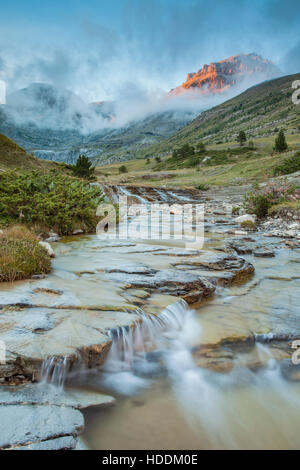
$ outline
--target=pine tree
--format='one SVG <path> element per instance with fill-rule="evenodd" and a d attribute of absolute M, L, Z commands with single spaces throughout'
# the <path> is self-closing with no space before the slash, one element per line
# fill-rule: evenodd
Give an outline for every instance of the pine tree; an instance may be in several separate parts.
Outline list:
<path fill-rule="evenodd" d="M 124 165 L 123 165 L 119 167 L 119 173 L 128 173 L 127 167 Z"/>
<path fill-rule="evenodd" d="M 244 144 L 247 140 L 247 139 L 246 135 L 244 131 L 240 131 L 238 135 L 237 140 L 240 144 L 242 147 Z"/>
<path fill-rule="evenodd" d="M 74 176 L 90 180 L 93 180 L 95 177 L 95 169 L 90 161 L 86 156 L 82 155 L 80 155 L 76 163 L 72 168 Z"/>
<path fill-rule="evenodd" d="M 280 130 L 275 140 L 275 151 L 279 152 L 283 152 L 287 150 L 288 148 L 288 146 L 286 140 L 285 135 L 283 130 Z"/>

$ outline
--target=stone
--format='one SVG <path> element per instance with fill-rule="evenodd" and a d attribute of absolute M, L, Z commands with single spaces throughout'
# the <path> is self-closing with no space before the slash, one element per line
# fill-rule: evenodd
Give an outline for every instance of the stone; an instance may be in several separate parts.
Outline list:
<path fill-rule="evenodd" d="M 114 404 L 115 400 L 113 397 L 99 393 L 90 391 L 85 391 L 73 389 L 68 389 L 62 390 L 49 384 L 40 383 L 36 384 L 30 384 L 17 387 L 11 387 L 5 386 L 0 388 L 0 406 L 7 405 L 51 405 L 71 407 L 77 409 L 85 409 L 91 407 L 107 407 Z"/>
<path fill-rule="evenodd" d="M 241 224 L 241 223 L 246 222 L 252 222 L 254 225 L 256 222 L 256 216 L 254 215 L 246 214 L 244 215 L 238 216 L 238 217 L 234 219 L 234 222 Z"/>
<path fill-rule="evenodd" d="M 253 253 L 255 257 L 257 257 L 266 258 L 264 257 L 270 258 L 275 257 L 275 252 L 270 250 L 260 250 L 258 251 L 254 251 Z"/>
<path fill-rule="evenodd" d="M 282 375 L 286 380 L 294 382 L 300 382 L 300 365 L 296 365 L 292 363 L 291 359 L 286 359 L 281 362 L 280 366 L 280 370 Z"/>
<path fill-rule="evenodd" d="M 76 229 L 78 230 L 74 230 L 73 233 L 74 236 L 83 234 L 85 232 L 81 229 Z"/>
<path fill-rule="evenodd" d="M 65 450 L 72 450 L 77 449 L 78 443 L 77 439 L 72 436 L 59 437 L 61 438 L 52 439 L 23 446 L 18 446 L 13 448 L 14 451 L 40 451 L 44 450 L 48 451 Z"/>
<path fill-rule="evenodd" d="M 41 246 L 45 248 L 48 254 L 51 258 L 55 258 L 55 254 L 54 251 L 49 243 L 47 242 L 40 241 L 39 244 Z"/>
<path fill-rule="evenodd" d="M 125 289 L 140 288 L 175 296 L 179 296 L 191 304 L 201 301 L 203 298 L 213 294 L 216 287 L 207 279 L 191 273 L 174 270 L 168 269 L 170 270 L 161 270 L 152 275 L 131 275 L 119 273 L 107 273 L 110 279 L 121 282 L 123 282 Z"/>
<path fill-rule="evenodd" d="M 235 230 L 235 232 L 233 232 L 237 235 L 239 235 L 243 236 L 248 235 L 248 232 L 247 231 L 239 230 Z"/>
<path fill-rule="evenodd" d="M 49 406 L 29 405 L 0 405 L 0 420 L 1 424 L 0 431 L 0 449 L 28 445 L 61 437 L 78 435 L 84 429 L 84 418 L 80 411 L 69 407 L 57 406 L 53 405 Z"/>

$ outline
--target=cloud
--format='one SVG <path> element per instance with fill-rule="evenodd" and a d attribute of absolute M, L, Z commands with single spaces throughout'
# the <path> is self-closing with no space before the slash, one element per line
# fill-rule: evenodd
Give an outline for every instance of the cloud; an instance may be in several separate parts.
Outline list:
<path fill-rule="evenodd" d="M 280 65 L 283 71 L 287 73 L 299 73 L 300 71 L 300 41 L 297 45 L 290 49 L 286 55 L 285 55 L 281 61 Z"/>
<path fill-rule="evenodd" d="M 180 98 L 173 100 L 165 99 L 165 93 L 183 82 L 188 72 L 195 72 L 205 63 L 220 60 L 237 53 L 256 52 L 278 64 L 287 73 L 300 72 L 299 56 L 300 58 L 298 0 L 254 0 L 250 2 L 246 0 L 214 0 L 213 5 L 205 0 L 165 1 L 153 0 L 116 0 L 115 14 L 117 21 L 103 17 L 100 2 L 87 2 L 95 7 L 92 14 L 84 13 L 77 16 L 75 10 L 68 13 L 67 21 L 44 24 L 37 22 L 28 23 L 26 17 L 15 24 L 6 24 L 4 16 L 0 20 L 0 78 L 7 80 L 8 93 L 25 87 L 34 82 L 50 83 L 56 87 L 70 90 L 82 98 L 85 103 L 102 100 L 109 100 L 115 102 L 116 124 L 122 125 L 153 113 L 177 109 L 195 112 L 214 104 L 227 97 L 215 97 L 210 102 L 201 98 L 194 100 Z M 93 120 L 87 119 L 87 129 Z M 105 121 L 96 125 L 106 126 Z"/>

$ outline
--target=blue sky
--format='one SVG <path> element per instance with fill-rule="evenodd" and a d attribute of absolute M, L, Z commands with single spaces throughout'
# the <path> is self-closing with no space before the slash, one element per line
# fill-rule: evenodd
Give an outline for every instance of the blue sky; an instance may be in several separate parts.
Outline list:
<path fill-rule="evenodd" d="M 187 73 L 198 70 L 203 64 L 222 59 L 237 53 L 255 52 L 273 61 L 286 72 L 300 72 L 300 9 L 298 0 L 215 0 L 211 2 L 203 0 L 115 0 L 110 2 L 101 0 L 43 0 L 12 0 L 8 1 L 0 0 L 0 78 L 5 79 L 10 90 L 25 86 L 34 81 L 44 81 L 73 90 L 89 101 L 99 99 L 114 99 L 123 92 L 136 95 L 154 90 L 168 90 L 184 81 Z"/>

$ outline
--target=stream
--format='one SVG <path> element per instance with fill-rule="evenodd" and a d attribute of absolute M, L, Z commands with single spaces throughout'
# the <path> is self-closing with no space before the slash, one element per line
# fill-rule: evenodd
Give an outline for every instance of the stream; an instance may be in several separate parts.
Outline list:
<path fill-rule="evenodd" d="M 194 192 L 145 188 L 113 187 L 105 188 L 106 194 L 115 202 L 118 195 L 127 196 L 134 203 L 149 205 L 153 202 L 180 204 L 198 201 L 205 203 L 205 234 L 204 247 L 192 253 L 178 239 L 150 240 L 144 239 L 104 240 L 94 235 L 67 237 L 52 245 L 56 253 L 52 273 L 45 279 L 2 285 L 0 289 L 0 305 L 19 305 L 17 310 L 4 311 L 0 319 L 0 338 L 8 342 L 13 368 L 16 352 L 22 351 L 25 361 L 21 373 L 31 379 L 37 363 L 42 365 L 38 387 L 48 387 L 68 393 L 76 390 L 83 394 L 103 394 L 105 406 L 93 406 L 83 409 L 85 427 L 81 439 L 88 449 L 176 449 L 296 449 L 300 447 L 300 376 L 299 367 L 292 364 L 292 342 L 300 338 L 300 248 L 291 250 L 278 238 L 269 238 L 259 231 L 241 235 L 228 207 L 230 200 L 201 198 Z M 255 257 L 255 250 L 271 250 L 273 257 Z"/>
<path fill-rule="evenodd" d="M 286 345 L 269 339 L 297 333 L 299 329 L 300 272 L 299 252 L 279 248 L 275 239 L 276 258 L 255 258 L 255 276 L 247 282 L 219 289 L 213 298 L 194 308 L 181 301 L 166 308 L 156 318 L 146 316 L 134 331 L 121 330 L 114 333 L 113 346 L 107 358 L 100 383 L 103 390 L 117 396 L 117 406 L 102 410 L 89 409 L 85 412 L 86 428 L 83 438 L 91 449 L 297 449 L 300 445 L 299 429 L 300 409 L 298 405 L 300 397 L 300 384 L 283 378 L 280 362 L 289 358 Z M 211 370 L 193 354 L 194 348 L 202 344 L 218 344 L 220 357 L 219 369 Z M 205 249 L 217 250 L 228 237 L 213 230 L 206 233 Z M 220 346 L 220 342 L 227 337 L 243 339 L 235 348 Z M 258 246 L 270 245 L 274 248 L 274 240 L 269 242 L 260 234 L 255 234 L 254 238 Z M 176 201 L 186 197 L 169 192 L 161 195 L 161 203 L 172 195 Z M 257 341 L 249 346 L 245 340 L 253 332 Z M 253 262 L 253 255 L 243 255 L 249 262 Z M 212 355 L 218 360 L 218 353 Z M 142 196 L 138 193 L 139 202 Z"/>

